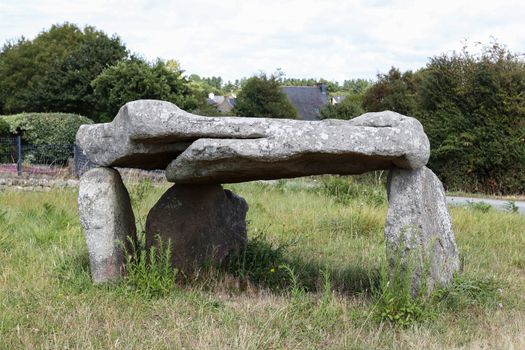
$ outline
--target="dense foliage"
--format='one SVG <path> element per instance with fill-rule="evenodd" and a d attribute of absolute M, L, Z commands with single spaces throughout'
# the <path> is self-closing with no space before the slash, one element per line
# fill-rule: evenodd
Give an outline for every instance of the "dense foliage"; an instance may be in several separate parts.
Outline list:
<path fill-rule="evenodd" d="M 33 41 L 22 38 L 16 42 L 5 44 L 0 53 L 0 113 L 39 112 L 48 112 L 55 111 L 76 113 L 96 118 L 98 113 L 97 102 L 90 84 L 105 68 L 127 57 L 126 49 L 117 36 L 109 38 L 106 34 L 91 27 L 86 27 L 82 30 L 75 25 L 66 23 L 62 25 L 54 25 L 47 31 L 41 32 Z"/>
<path fill-rule="evenodd" d="M 402 73 L 396 68 L 392 67 L 387 74 L 379 74 L 377 82 L 365 92 L 363 99 L 363 106 L 368 111 L 374 111 L 391 110 L 402 114 L 409 115 L 413 114 L 416 107 L 416 93 L 418 88 L 416 74 L 410 71 Z"/>
<path fill-rule="evenodd" d="M 362 79 L 345 80 L 342 84 L 324 79 L 304 79 L 286 78 L 280 69 L 272 76 L 261 75 L 225 83 L 220 76 L 202 77 L 195 74 L 185 77 L 184 72 L 175 60 L 149 62 L 130 53 L 117 35 L 110 36 L 88 25 L 82 29 L 73 24 L 64 23 L 45 30 L 32 40 L 23 38 L 5 43 L 0 50 L 0 114 L 13 114 L 27 112 L 63 112 L 84 115 L 97 122 L 111 120 L 125 102 L 137 99 L 160 99 L 170 101 L 184 109 L 206 115 L 221 115 L 216 109 L 206 104 L 206 95 L 211 92 L 222 95 L 237 93 L 236 108 L 232 111 L 239 116 L 259 117 L 296 118 L 297 112 L 279 87 L 288 85 L 308 86 L 325 83 L 330 96 L 339 96 L 345 98 L 336 105 L 327 105 L 321 111 L 321 118 L 349 119 L 368 111 L 391 110 L 418 118 L 422 123 L 430 139 L 432 151 L 429 165 L 440 177 L 450 190 L 478 191 L 496 193 L 525 192 L 525 60 L 498 44 L 486 47 L 477 56 L 466 51 L 433 57 L 422 70 L 402 72 L 394 67 L 387 74 L 379 74 L 375 83 Z M 0 122 L 0 135 L 7 133 L 7 127 Z M 44 127 L 39 133 L 56 131 Z M 32 131 L 27 130 L 25 138 L 31 138 Z"/>
<path fill-rule="evenodd" d="M 95 94 L 99 102 L 100 110 L 104 111 L 101 115 L 101 120 L 111 120 L 116 114 L 121 106 L 130 101 L 141 99 L 158 99 L 172 102 L 184 109 L 194 110 L 204 99 L 204 95 L 193 96 L 191 92 L 186 79 L 182 76 L 182 72 L 177 65 L 170 65 L 170 61 L 166 62 L 159 60 L 153 64 L 137 58 L 119 62 L 113 66 L 108 68 L 92 82 Z"/>
<path fill-rule="evenodd" d="M 334 105 L 330 103 L 321 108 L 320 113 L 321 119 L 342 119 L 346 120 L 351 119 L 364 113 L 364 110 L 362 106 L 362 94 L 356 94 L 345 97 L 340 103 Z"/>
<path fill-rule="evenodd" d="M 433 57 L 424 69 L 414 73 L 410 72 L 401 73 L 395 68 L 386 75 L 380 75 L 377 83 L 365 94 L 364 107 L 370 111 L 389 109 L 416 117 L 421 121 L 430 140 L 432 150 L 429 164 L 450 190 L 478 191 L 494 193 L 525 193 L 525 60 L 497 44 L 484 48 L 480 55 L 474 55 L 465 50 L 460 53 Z"/>
<path fill-rule="evenodd" d="M 268 77 L 264 74 L 249 78 L 245 83 L 238 95 L 236 105 L 234 109 L 234 113 L 239 116 L 252 117 L 281 118 L 286 118 L 293 119 L 297 118 L 297 112 L 284 93 L 280 90 L 280 83 L 277 77 L 273 75 Z"/>
<path fill-rule="evenodd" d="M 365 92 L 373 85 L 370 81 L 362 79 L 354 79 L 350 80 L 345 80 L 341 86 L 336 82 L 330 82 L 327 86 L 331 96 L 342 98 L 342 101 L 336 104 L 331 103 L 326 105 L 321 109 L 320 114 L 321 119 L 351 119 L 364 113 L 363 103 Z"/>
<path fill-rule="evenodd" d="M 0 118 L 0 137 L 10 136 L 10 128 L 9 123 L 8 123 L 2 118 Z"/>
<path fill-rule="evenodd" d="M 22 38 L 15 42 L 7 42 L 0 51 L 0 114 L 9 114 L 25 112 L 65 112 L 85 115 L 98 122 L 111 120 L 122 105 L 130 100 L 148 98 L 159 98 L 174 102 L 184 109 L 192 110 L 205 103 L 204 93 L 192 89 L 187 79 L 182 76 L 183 72 L 174 60 L 151 63 L 130 55 L 118 36 L 109 37 L 103 32 L 89 26 L 82 29 L 73 24 L 66 23 L 61 25 L 53 25 L 49 30 L 41 32 L 33 41 Z"/>
<path fill-rule="evenodd" d="M 71 154 L 72 150 L 72 145 L 75 141 L 75 136 L 80 125 L 93 123 L 89 118 L 73 114 L 57 113 L 24 113 L 22 114 L 1 116 L 0 121 L 5 122 L 9 125 L 10 135 L 21 134 L 23 143 L 26 147 L 25 156 L 25 160 L 39 162 L 43 160 L 47 163 L 64 163 Z"/>

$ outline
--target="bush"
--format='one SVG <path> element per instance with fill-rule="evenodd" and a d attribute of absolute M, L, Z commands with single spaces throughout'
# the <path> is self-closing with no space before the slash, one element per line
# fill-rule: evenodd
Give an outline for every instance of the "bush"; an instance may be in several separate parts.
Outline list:
<path fill-rule="evenodd" d="M 9 126 L 9 131 L 13 135 L 21 133 L 23 145 L 27 147 L 24 156 L 27 161 L 45 161 L 45 163 L 65 163 L 71 154 L 76 134 L 80 125 L 93 123 L 90 119 L 79 115 L 59 113 L 25 113 L 21 114 L 4 116 L 0 119 L 6 122 Z"/>
<path fill-rule="evenodd" d="M 512 54 L 497 44 L 485 48 L 481 55 L 473 55 L 466 51 L 459 54 L 438 56 L 432 59 L 425 70 L 420 88 L 420 111 L 417 116 L 423 124 L 431 142 L 432 150 L 430 164 L 451 190 L 481 191 L 501 194 L 523 192 L 525 188 L 525 99 L 523 93 L 525 89 L 525 62 L 522 57 Z"/>

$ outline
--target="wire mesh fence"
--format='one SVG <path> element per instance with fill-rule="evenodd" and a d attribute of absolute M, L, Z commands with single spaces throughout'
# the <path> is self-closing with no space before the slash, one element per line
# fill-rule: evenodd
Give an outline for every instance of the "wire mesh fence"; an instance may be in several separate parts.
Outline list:
<path fill-rule="evenodd" d="M 0 164 L 16 163 L 16 138 L 12 138 L 0 137 Z"/>
<path fill-rule="evenodd" d="M 0 172 L 17 173 L 17 164 L 18 160 L 17 147 L 17 139 L 13 137 L 0 137 Z"/>
<path fill-rule="evenodd" d="M 15 175 L 30 174 L 42 174 L 53 175 L 69 171 L 78 176 L 95 165 L 87 159 L 79 147 L 74 144 L 24 144 L 19 136 L 15 137 L 4 137 L 0 138 L 0 173 L 6 173 Z"/>
<path fill-rule="evenodd" d="M 74 144 L 40 144 L 36 145 L 23 143 L 21 136 L 15 137 L 0 137 L 0 176 L 4 177 L 41 175 L 61 178 L 65 177 L 74 176 L 78 177 L 88 170 L 97 166 L 89 160 L 78 145 Z M 154 181 L 164 181 L 165 177 L 164 170 L 146 170 L 118 168 L 124 178 L 130 182 L 137 182 L 138 180 L 146 177 Z"/>
<path fill-rule="evenodd" d="M 88 170 L 96 166 L 96 165 L 89 160 L 85 155 L 80 147 L 75 144 L 74 147 L 74 171 L 75 175 L 79 176 L 81 175 Z"/>

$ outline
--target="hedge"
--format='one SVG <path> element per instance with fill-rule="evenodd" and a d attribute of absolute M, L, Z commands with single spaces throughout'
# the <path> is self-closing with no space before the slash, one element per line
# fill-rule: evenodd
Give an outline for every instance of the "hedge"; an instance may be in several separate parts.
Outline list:
<path fill-rule="evenodd" d="M 24 153 L 24 161 L 36 163 L 65 163 L 71 155 L 72 149 L 78 129 L 82 124 L 93 124 L 92 120 L 86 117 L 73 114 L 59 113 L 23 113 L 21 114 L 0 116 L 0 133 L 2 129 L 2 123 L 5 122 L 9 125 L 9 134 L 13 136 L 21 133 L 22 137 L 22 142 L 26 150 Z"/>

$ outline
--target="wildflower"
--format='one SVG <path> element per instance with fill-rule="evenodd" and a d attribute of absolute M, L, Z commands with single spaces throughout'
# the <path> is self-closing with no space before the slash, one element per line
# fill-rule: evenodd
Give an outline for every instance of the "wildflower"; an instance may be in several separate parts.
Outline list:
<path fill-rule="evenodd" d="M 271 273 L 274 273 L 276 271 L 275 267 L 271 267 L 270 270 Z"/>

